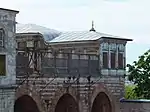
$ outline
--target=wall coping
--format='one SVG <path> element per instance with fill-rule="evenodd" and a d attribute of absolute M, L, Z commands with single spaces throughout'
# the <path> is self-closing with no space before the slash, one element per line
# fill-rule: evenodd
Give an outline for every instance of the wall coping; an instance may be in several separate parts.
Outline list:
<path fill-rule="evenodd" d="M 0 89 L 16 89 L 17 87 L 17 85 L 0 85 Z"/>
<path fill-rule="evenodd" d="M 150 103 L 150 100 L 146 99 L 121 99 L 120 102 L 123 103 Z"/>

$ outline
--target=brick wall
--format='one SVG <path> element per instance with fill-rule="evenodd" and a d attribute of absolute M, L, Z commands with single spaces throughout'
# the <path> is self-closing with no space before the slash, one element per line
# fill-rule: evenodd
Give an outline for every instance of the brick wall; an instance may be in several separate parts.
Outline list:
<path fill-rule="evenodd" d="M 93 94 L 97 95 L 98 93 L 96 89 L 97 94 L 96 92 L 95 94 L 95 87 L 102 84 L 105 88 L 107 90 L 103 92 L 107 92 L 110 96 L 110 98 L 115 106 L 115 108 L 119 108 L 116 106 L 117 104 L 118 98 L 120 98 L 121 92 L 120 92 L 122 88 L 119 82 L 119 78 L 116 80 L 109 78 L 103 78 L 97 79 L 99 78 L 94 78 L 90 79 L 95 83 L 91 85 L 91 89 L 89 92 L 88 86 L 87 79 L 83 78 L 80 78 L 80 84 L 77 90 L 77 86 L 76 82 L 72 81 L 70 82 L 74 82 L 69 87 L 69 94 L 70 94 L 75 98 L 78 103 L 80 112 L 88 112 L 89 110 L 89 99 L 91 102 L 91 107 L 92 105 L 92 99 L 94 100 L 96 96 L 93 96 Z M 48 100 L 50 101 L 50 106 L 49 110 L 50 110 L 53 112 L 57 103 L 57 102 L 63 94 L 65 94 L 67 91 L 66 87 L 67 85 L 62 82 L 67 79 L 61 78 L 57 78 L 54 80 L 51 78 L 36 78 L 36 79 L 32 77 L 33 78 L 29 78 L 28 85 L 28 89 L 32 90 L 30 91 L 31 93 L 25 92 L 23 93 L 26 94 L 27 94 L 33 97 L 36 101 L 36 103 L 40 103 L 40 105 L 42 104 L 41 110 L 44 110 L 46 106 L 46 105 L 45 101 Z M 23 90 L 19 91 L 18 90 L 16 94 L 20 94 L 18 92 L 24 91 L 26 90 Z M 16 95 L 16 100 L 18 96 L 18 98 L 22 95 Z M 20 79 L 17 81 L 19 85 L 19 82 L 22 80 Z M 79 93 L 79 99 L 78 96 L 77 96 Z M 35 91 L 32 93 L 31 91 Z M 20 88 L 22 88 L 21 85 Z M 38 94 L 36 94 L 33 93 L 37 93 Z M 25 89 L 27 89 L 26 87 Z M 89 94 L 89 98 L 88 96 Z M 40 97 L 37 97 L 38 96 Z"/>

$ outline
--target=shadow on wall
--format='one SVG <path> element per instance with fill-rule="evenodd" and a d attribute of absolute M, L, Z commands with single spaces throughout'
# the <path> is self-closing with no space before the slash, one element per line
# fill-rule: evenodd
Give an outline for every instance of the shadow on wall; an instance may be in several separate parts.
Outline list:
<path fill-rule="evenodd" d="M 32 98 L 33 97 L 31 97 L 27 95 L 24 95 L 22 96 L 15 101 L 14 110 L 14 112 L 40 112 L 36 103 Z"/>
<path fill-rule="evenodd" d="M 62 96 L 61 97 L 58 101 L 56 107 L 55 108 L 55 112 L 78 112 L 78 105 L 74 98 L 69 94 L 67 93 Z"/>
<path fill-rule="evenodd" d="M 93 103 L 92 110 L 92 112 L 112 112 L 111 102 L 110 101 L 108 97 L 104 92 L 100 92 L 96 97 Z"/>

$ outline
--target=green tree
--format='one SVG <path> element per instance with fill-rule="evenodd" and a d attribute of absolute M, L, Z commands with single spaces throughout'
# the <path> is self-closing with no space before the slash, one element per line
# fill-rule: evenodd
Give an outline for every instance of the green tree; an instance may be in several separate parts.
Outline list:
<path fill-rule="evenodd" d="M 125 85 L 125 98 L 128 99 L 138 99 L 137 94 L 136 95 L 134 88 L 136 87 L 133 85 Z"/>
<path fill-rule="evenodd" d="M 141 56 L 140 55 L 138 61 L 134 61 L 132 65 L 128 64 L 127 66 L 129 69 L 129 75 L 128 77 L 129 81 L 135 82 L 133 83 L 137 86 L 134 89 L 138 97 L 142 98 L 146 98 L 149 99 L 150 97 L 150 50 L 149 50 L 146 52 Z"/>

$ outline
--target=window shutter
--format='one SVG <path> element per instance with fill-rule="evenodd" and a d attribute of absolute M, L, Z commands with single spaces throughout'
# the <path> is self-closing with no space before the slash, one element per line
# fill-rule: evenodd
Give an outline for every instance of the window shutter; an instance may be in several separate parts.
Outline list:
<path fill-rule="evenodd" d="M 123 67 L 123 53 L 118 53 L 118 67 L 119 69 L 123 69 L 124 65 Z"/>
<path fill-rule="evenodd" d="M 111 54 L 111 68 L 114 69 L 115 68 L 116 56 L 116 55 L 113 51 Z"/>
<path fill-rule="evenodd" d="M 26 42 L 18 42 L 18 48 L 25 48 L 26 46 Z"/>
<path fill-rule="evenodd" d="M 103 52 L 103 68 L 108 68 L 108 53 L 107 52 Z"/>

